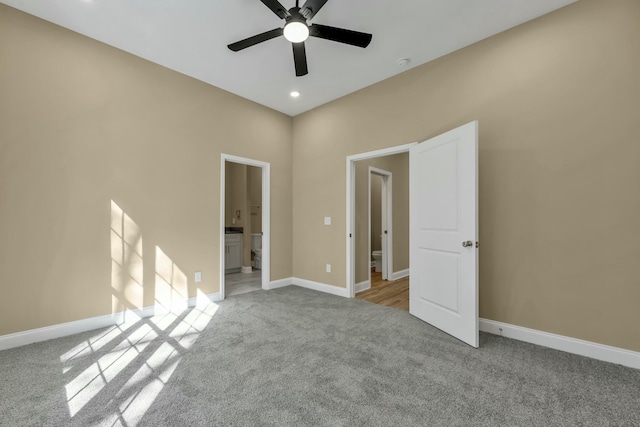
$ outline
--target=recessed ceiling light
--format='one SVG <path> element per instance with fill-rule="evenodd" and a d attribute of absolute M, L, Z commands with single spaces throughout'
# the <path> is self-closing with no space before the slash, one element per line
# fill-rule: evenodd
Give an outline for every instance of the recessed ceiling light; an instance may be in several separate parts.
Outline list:
<path fill-rule="evenodd" d="M 290 94 L 291 97 L 296 98 L 300 96 L 300 92 L 296 91 L 292 91 Z"/>

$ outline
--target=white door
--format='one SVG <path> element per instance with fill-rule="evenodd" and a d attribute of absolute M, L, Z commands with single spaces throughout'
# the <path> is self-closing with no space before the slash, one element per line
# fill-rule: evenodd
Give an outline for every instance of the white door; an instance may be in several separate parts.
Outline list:
<path fill-rule="evenodd" d="M 410 152 L 410 313 L 472 346 L 478 347 L 479 334 L 478 323 L 478 242 L 477 149 L 478 121 L 474 121 L 441 135 L 413 146 Z"/>

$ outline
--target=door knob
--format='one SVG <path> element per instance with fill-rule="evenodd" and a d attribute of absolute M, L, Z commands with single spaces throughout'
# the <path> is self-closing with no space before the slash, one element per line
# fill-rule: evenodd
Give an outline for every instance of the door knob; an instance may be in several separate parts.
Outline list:
<path fill-rule="evenodd" d="M 472 241 L 464 241 L 463 243 L 462 241 L 462 246 L 465 247 L 471 247 L 473 245 Z"/>

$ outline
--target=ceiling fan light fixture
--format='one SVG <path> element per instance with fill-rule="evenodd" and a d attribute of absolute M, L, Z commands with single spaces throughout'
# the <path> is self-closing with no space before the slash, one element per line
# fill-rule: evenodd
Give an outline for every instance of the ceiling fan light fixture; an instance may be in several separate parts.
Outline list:
<path fill-rule="evenodd" d="M 283 35 L 292 45 L 295 74 L 297 78 L 308 74 L 308 67 L 305 46 L 304 42 L 309 36 L 364 48 L 368 46 L 372 39 L 372 34 L 364 33 L 347 29 L 328 26 L 314 23 L 310 23 L 319 10 L 326 4 L 328 0 L 304 0 L 303 6 L 299 7 L 300 0 L 296 0 L 295 6 L 287 10 L 282 5 L 279 0 L 259 0 L 277 16 L 285 21 L 285 25 L 247 38 L 228 45 L 229 50 L 236 52 Z"/>
<path fill-rule="evenodd" d="M 284 37 L 289 41 L 293 43 L 300 43 L 305 41 L 309 36 L 309 29 L 306 23 L 301 22 L 297 20 L 291 20 L 285 25 L 284 30 Z"/>

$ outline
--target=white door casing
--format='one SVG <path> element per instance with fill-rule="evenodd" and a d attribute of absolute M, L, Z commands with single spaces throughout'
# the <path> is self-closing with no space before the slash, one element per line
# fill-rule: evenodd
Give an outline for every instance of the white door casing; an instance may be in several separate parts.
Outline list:
<path fill-rule="evenodd" d="M 417 144 L 416 142 L 348 156 L 346 157 L 346 174 L 347 178 L 346 187 L 346 223 L 347 225 L 345 238 L 346 238 L 346 284 L 348 298 L 355 298 L 355 230 L 356 226 L 355 205 L 355 163 L 358 161 L 409 152 L 409 148 Z"/>
<path fill-rule="evenodd" d="M 412 147 L 410 153 L 410 313 L 474 347 L 479 346 L 478 311 L 478 186 L 478 160 L 477 154 L 478 122 L 474 121 Z"/>
<path fill-rule="evenodd" d="M 225 267 L 226 263 L 225 254 L 226 250 L 225 239 L 225 194 L 226 190 L 225 175 L 226 162 L 232 162 L 261 168 L 262 190 L 262 257 L 261 284 L 263 289 L 270 289 L 270 283 L 270 199 L 270 163 L 222 153 L 221 155 L 220 174 L 220 226 L 219 224 L 220 236 L 219 279 L 220 287 L 220 298 L 225 299 Z"/>
<path fill-rule="evenodd" d="M 382 276 L 383 280 L 392 280 L 393 270 L 393 227 L 392 210 L 393 206 L 392 197 L 392 175 L 389 171 L 389 174 L 382 177 L 381 199 L 382 201 L 382 228 L 381 232 L 382 238 L 382 263 L 383 269 Z"/>

